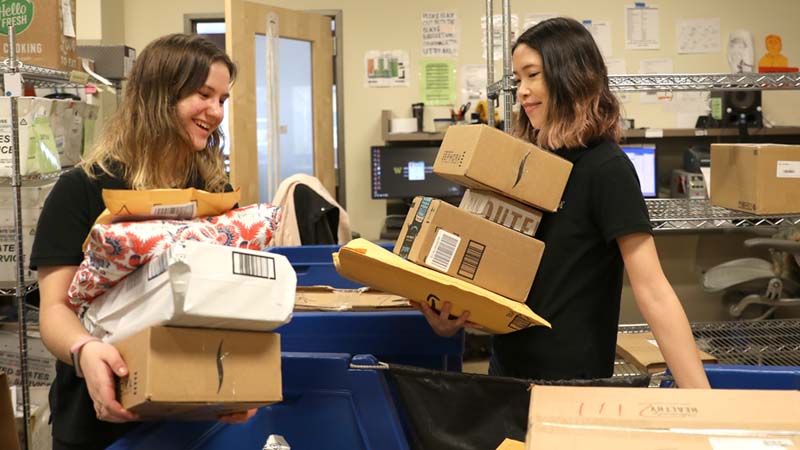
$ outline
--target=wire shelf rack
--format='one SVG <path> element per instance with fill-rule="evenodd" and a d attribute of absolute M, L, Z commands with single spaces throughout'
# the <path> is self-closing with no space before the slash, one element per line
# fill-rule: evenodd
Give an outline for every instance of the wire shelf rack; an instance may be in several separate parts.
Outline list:
<path fill-rule="evenodd" d="M 623 92 L 683 91 L 734 90 L 800 89 L 800 73 L 742 73 L 740 74 L 663 74 L 641 75 L 609 75 L 609 86 L 612 91 Z"/>
<path fill-rule="evenodd" d="M 800 215 L 774 216 L 776 217 L 761 216 L 714 206 L 704 199 L 647 199 L 646 203 L 654 230 L 664 231 L 677 230 L 695 230 L 729 228 L 758 227 L 771 227 L 795 225 L 800 224 Z"/>
<path fill-rule="evenodd" d="M 22 74 L 23 78 L 26 82 L 31 82 L 37 87 L 47 88 L 58 87 L 81 87 L 85 85 L 88 80 L 88 75 L 84 73 L 76 71 L 68 72 L 27 64 L 17 61 L 14 64 L 10 59 L 6 59 L 0 62 L 0 73 L 10 73 L 16 71 Z"/>
<path fill-rule="evenodd" d="M 0 296 L 15 296 L 17 287 L 13 286 L 7 286 L 0 284 Z M 24 286 L 23 291 L 21 295 L 25 296 L 38 289 L 38 283 L 34 282 Z"/>
<path fill-rule="evenodd" d="M 716 357 L 721 364 L 728 364 L 762 366 L 800 366 L 800 319 L 773 319 L 769 320 L 713 322 L 701 322 L 691 324 L 693 333 L 699 349 Z M 649 327 L 645 325 L 620 325 L 620 332 L 633 333 L 649 332 Z"/>

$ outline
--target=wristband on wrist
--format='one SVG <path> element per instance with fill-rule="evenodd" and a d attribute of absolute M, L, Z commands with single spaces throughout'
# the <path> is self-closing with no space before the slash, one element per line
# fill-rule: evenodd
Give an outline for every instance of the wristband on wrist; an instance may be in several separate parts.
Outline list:
<path fill-rule="evenodd" d="M 70 348 L 70 353 L 74 369 L 77 377 L 84 378 L 84 376 L 80 366 L 80 356 L 82 348 L 89 342 L 98 341 L 102 341 L 98 338 L 90 335 L 86 335 L 77 340 Z"/>

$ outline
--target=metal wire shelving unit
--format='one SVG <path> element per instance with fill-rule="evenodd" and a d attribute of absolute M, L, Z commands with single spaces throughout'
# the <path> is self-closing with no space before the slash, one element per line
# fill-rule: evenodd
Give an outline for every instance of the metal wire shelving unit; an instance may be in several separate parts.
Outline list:
<path fill-rule="evenodd" d="M 793 366 L 800 367 L 800 319 L 772 319 L 768 320 L 741 321 L 701 322 L 690 324 L 699 349 L 714 356 L 722 364 L 750 365 L 755 366 Z M 619 330 L 624 333 L 643 333 L 651 331 L 647 325 L 635 324 L 637 325 L 620 325 Z"/>
<path fill-rule="evenodd" d="M 761 216 L 732 210 L 712 205 L 706 199 L 647 199 L 646 203 L 654 230 L 662 232 L 688 230 L 698 231 L 714 229 L 731 229 L 753 227 L 772 227 L 796 225 L 800 224 L 800 214 L 781 216 Z"/>
<path fill-rule="evenodd" d="M 800 89 L 800 73 L 751 73 L 729 74 L 664 74 L 642 75 L 609 75 L 609 86 L 612 91 L 623 92 L 683 91 L 736 90 Z"/>

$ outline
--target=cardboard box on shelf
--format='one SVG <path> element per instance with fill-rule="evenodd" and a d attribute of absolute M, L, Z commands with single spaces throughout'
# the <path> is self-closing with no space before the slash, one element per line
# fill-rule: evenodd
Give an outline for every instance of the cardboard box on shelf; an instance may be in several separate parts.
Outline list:
<path fill-rule="evenodd" d="M 545 211 L 555 212 L 558 207 L 572 167 L 570 162 L 552 153 L 490 127 L 483 125 L 449 126 L 442 143 L 433 167 L 433 172 L 470 188 L 496 191 L 513 199 Z"/>
<path fill-rule="evenodd" d="M 94 71 L 98 74 L 106 78 L 117 80 L 126 79 L 136 57 L 136 50 L 125 45 L 79 45 L 77 48 L 78 55 L 84 58 L 88 58 L 94 61 Z"/>
<path fill-rule="evenodd" d="M 760 144 L 711 144 L 711 183 L 710 200 L 713 205 L 756 214 L 800 214 L 800 149 L 800 145 Z"/>
<path fill-rule="evenodd" d="M 368 289 L 338 289 L 327 286 L 307 286 L 297 288 L 295 299 L 295 310 L 318 311 L 384 311 L 388 309 L 406 309 L 410 308 L 409 300 L 399 296 Z"/>
<path fill-rule="evenodd" d="M 14 24 L 16 33 L 16 54 L 18 59 L 27 64 L 65 71 L 79 70 L 80 66 L 76 50 L 76 0 L 8 0 L 3 2 L 0 8 L 0 59 L 9 57 L 8 25 Z"/>
<path fill-rule="evenodd" d="M 539 316 L 523 303 L 517 302 L 462 280 L 408 261 L 381 247 L 364 239 L 359 238 L 351 241 L 332 255 L 337 272 L 343 277 L 378 290 L 399 295 L 419 303 L 425 302 L 435 309 L 439 309 L 445 301 L 452 303 L 451 315 L 460 316 L 465 310 L 470 312 L 470 321 L 479 325 L 488 333 L 504 334 L 534 326 L 550 326 L 549 322 Z"/>
<path fill-rule="evenodd" d="M 118 398 L 123 407 L 138 414 L 145 420 L 168 418 L 179 420 L 213 420 L 220 415 L 268 405 L 282 400 L 280 337 L 277 333 L 169 327 L 151 327 L 115 344 L 129 368 L 129 375 L 118 382 Z"/>
<path fill-rule="evenodd" d="M 412 262 L 429 267 L 484 288 L 516 301 L 525 302 L 544 251 L 544 243 L 442 201 L 428 197 L 416 197 L 413 202 L 394 248 L 394 253 Z"/>
<path fill-rule="evenodd" d="M 29 327 L 28 331 L 27 348 L 28 382 L 30 386 L 48 386 L 55 380 L 55 358 L 44 345 L 38 332 Z M 16 323 L 5 322 L 0 325 L 0 371 L 8 376 L 10 385 L 21 385 L 21 372 L 19 356 L 19 329 Z"/>
<path fill-rule="evenodd" d="M 468 189 L 464 194 L 458 207 L 499 224 L 529 236 L 534 237 L 543 213 L 533 208 L 491 191 L 485 191 Z"/>
<path fill-rule="evenodd" d="M 617 337 L 616 352 L 628 362 L 634 365 L 645 372 L 652 373 L 661 372 L 667 369 L 666 362 L 652 333 L 619 333 Z M 700 351 L 699 352 L 702 363 L 715 363 L 718 361 L 713 355 Z"/>
<path fill-rule="evenodd" d="M 595 449 L 600 450 L 644 450 L 673 449 L 700 450 L 729 449 L 795 449 L 800 447 L 800 392 L 796 391 L 674 389 L 544 386 L 532 386 L 526 443 L 526 449 L 549 450 Z"/>
<path fill-rule="evenodd" d="M 15 285 L 17 273 L 17 234 L 14 219 L 14 210 L 10 208 L 0 208 L 0 286 L 10 286 Z M 22 238 L 22 249 L 24 256 L 24 263 L 23 274 L 26 281 L 32 281 L 37 279 L 37 272 L 30 269 L 30 257 L 38 218 L 42 208 L 27 208 L 21 210 Z"/>
<path fill-rule="evenodd" d="M 265 331 L 271 330 L 289 321 L 293 310 L 297 275 L 285 256 L 276 254 L 192 241 L 174 245 L 168 252 L 149 262 L 127 277 L 108 292 L 93 301 L 84 316 L 84 323 L 92 334 L 113 343 L 148 327 L 163 324 L 180 326 Z"/>
<path fill-rule="evenodd" d="M 15 406 L 12 402 L 8 381 L 5 373 L 0 372 L 0 448 L 10 450 L 19 450 L 20 447 L 15 423 Z"/>

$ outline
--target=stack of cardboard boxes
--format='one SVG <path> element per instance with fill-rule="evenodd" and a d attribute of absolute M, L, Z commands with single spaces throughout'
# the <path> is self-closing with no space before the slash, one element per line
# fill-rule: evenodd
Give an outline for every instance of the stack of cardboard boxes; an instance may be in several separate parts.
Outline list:
<path fill-rule="evenodd" d="M 445 300 L 452 304 L 451 314 L 458 315 L 465 310 L 470 312 L 470 320 L 492 333 L 506 333 L 536 325 L 550 325 L 524 305 L 546 246 L 534 237 L 543 211 L 553 212 L 557 210 L 572 167 L 571 163 L 551 153 L 485 125 L 449 127 L 442 143 L 433 168 L 434 173 L 468 187 L 459 208 L 431 197 L 415 197 L 394 249 L 395 258 L 380 254 L 380 249 L 363 242 L 352 242 L 333 257 L 341 275 L 372 287 L 405 296 L 414 301 L 425 302 L 438 309 Z"/>

